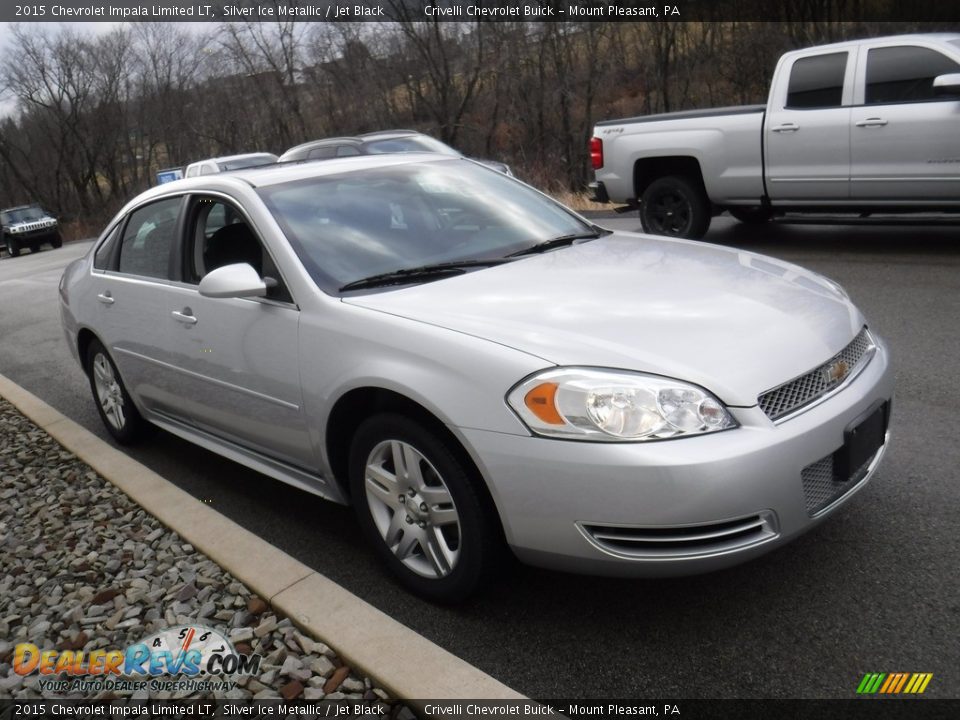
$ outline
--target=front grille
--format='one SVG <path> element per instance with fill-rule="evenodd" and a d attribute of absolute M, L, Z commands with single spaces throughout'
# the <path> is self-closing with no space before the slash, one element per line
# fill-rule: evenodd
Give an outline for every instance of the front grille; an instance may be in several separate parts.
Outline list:
<path fill-rule="evenodd" d="M 775 515 L 769 511 L 724 522 L 676 527 L 607 526 L 603 525 L 585 524 L 579 525 L 587 538 L 600 548 L 618 555 L 640 558 L 694 557 L 721 553 L 757 544 L 776 537 L 777 533 Z"/>
<path fill-rule="evenodd" d="M 803 375 L 768 391 L 762 394 L 758 399 L 759 406 L 771 420 L 776 420 L 816 400 L 840 385 L 859 371 L 861 362 L 865 363 L 869 361 L 868 351 L 875 346 L 865 326 L 860 332 L 843 350 L 823 364 Z M 849 368 L 847 373 L 842 379 L 831 381 L 827 375 L 827 369 L 839 361 L 845 362 Z"/>
<path fill-rule="evenodd" d="M 835 467 L 835 454 L 831 454 L 803 468 L 801 476 L 807 513 L 812 517 L 818 514 L 843 496 L 863 479 L 870 464 L 876 456 L 871 457 L 864 466 L 855 471 L 849 478 L 838 478 Z"/>

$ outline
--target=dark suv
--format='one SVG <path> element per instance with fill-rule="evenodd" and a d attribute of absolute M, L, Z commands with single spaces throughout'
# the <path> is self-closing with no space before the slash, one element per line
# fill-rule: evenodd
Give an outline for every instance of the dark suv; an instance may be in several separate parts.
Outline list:
<path fill-rule="evenodd" d="M 29 205 L 0 210 L 0 224 L 2 224 L 3 243 L 10 257 L 18 257 L 23 247 L 29 247 L 32 252 L 38 252 L 42 244 L 49 243 L 54 249 L 62 246 L 62 240 L 57 219 L 37 205 Z"/>

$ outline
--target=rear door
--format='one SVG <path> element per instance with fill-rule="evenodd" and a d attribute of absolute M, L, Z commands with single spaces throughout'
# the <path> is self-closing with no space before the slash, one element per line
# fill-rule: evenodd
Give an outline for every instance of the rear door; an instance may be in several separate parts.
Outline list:
<path fill-rule="evenodd" d="M 849 197 L 850 148 L 849 143 L 849 126 L 855 65 L 851 60 L 851 50 L 828 51 L 794 58 L 778 74 L 770 100 L 764 129 L 765 159 L 768 195 L 774 201 L 843 201 Z"/>
<path fill-rule="evenodd" d="M 935 46 L 909 45 L 891 43 L 861 47 L 857 79 L 857 92 L 851 118 L 851 197 L 856 200 L 901 200 L 909 202 L 960 202 L 960 97 L 936 95 L 932 81 L 939 75 L 960 73 L 960 63 Z"/>

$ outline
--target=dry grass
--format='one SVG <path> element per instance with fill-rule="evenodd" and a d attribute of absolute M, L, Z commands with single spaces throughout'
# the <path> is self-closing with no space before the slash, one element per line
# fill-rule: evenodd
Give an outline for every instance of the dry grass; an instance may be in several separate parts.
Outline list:
<path fill-rule="evenodd" d="M 554 190 L 547 193 L 559 202 L 579 212 L 584 211 L 608 211 L 612 210 L 614 206 L 610 204 L 600 203 L 592 201 L 590 192 L 578 192 L 567 190 Z"/>

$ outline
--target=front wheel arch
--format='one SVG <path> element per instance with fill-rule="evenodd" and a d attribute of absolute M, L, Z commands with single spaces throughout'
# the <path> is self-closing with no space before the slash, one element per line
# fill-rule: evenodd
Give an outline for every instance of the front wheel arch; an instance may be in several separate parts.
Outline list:
<path fill-rule="evenodd" d="M 501 537 L 505 537 L 499 510 L 486 480 L 473 457 L 460 440 L 443 421 L 427 408 L 407 396 L 395 391 L 373 386 L 352 389 L 344 394 L 337 400 L 328 416 L 324 443 L 327 459 L 335 480 L 346 498 L 350 499 L 349 476 L 349 458 L 350 446 L 358 428 L 366 419 L 376 414 L 390 412 L 404 415 L 420 423 L 443 439 L 470 475 L 472 481 L 483 497 L 484 502 L 497 519 Z"/>

